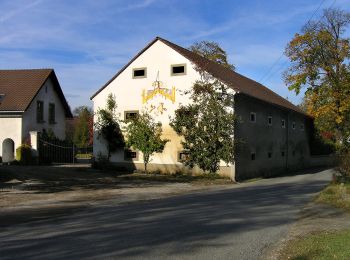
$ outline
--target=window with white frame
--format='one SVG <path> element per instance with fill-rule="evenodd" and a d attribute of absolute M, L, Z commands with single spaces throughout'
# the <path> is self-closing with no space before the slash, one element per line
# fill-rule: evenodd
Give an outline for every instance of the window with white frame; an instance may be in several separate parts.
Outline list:
<path fill-rule="evenodd" d="M 271 126 L 272 126 L 272 116 L 268 116 L 268 125 Z"/>
<path fill-rule="evenodd" d="M 146 78 L 147 76 L 147 69 L 145 68 L 134 68 L 132 72 L 132 76 L 134 79 L 141 78 Z"/>
<path fill-rule="evenodd" d="M 179 64 L 175 65 L 171 65 L 171 75 L 173 76 L 186 75 L 186 64 Z"/>
<path fill-rule="evenodd" d="M 284 118 L 283 120 L 282 118 L 281 123 L 282 128 L 285 128 L 286 127 L 286 123 Z"/>

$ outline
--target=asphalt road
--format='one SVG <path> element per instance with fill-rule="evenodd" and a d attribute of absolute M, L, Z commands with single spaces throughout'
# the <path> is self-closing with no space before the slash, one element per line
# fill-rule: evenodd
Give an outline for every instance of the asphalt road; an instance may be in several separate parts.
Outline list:
<path fill-rule="evenodd" d="M 235 185 L 231 188 L 199 192 L 167 198 L 148 201 L 142 201 L 126 204 L 106 203 L 37 219 L 32 216 L 29 221 L 9 224 L 0 223 L 0 259 L 106 259 L 122 258 L 137 259 L 259 259 L 266 248 L 285 237 L 289 227 L 296 219 L 301 208 L 331 180 L 331 170 L 316 173 L 264 180 L 252 183 Z"/>

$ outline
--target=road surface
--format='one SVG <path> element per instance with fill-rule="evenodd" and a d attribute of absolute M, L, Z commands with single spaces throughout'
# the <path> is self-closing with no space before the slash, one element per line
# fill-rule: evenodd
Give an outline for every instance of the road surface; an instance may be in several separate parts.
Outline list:
<path fill-rule="evenodd" d="M 295 221 L 301 208 L 331 180 L 331 170 L 316 173 L 263 180 L 252 183 L 240 184 L 216 190 L 195 192 L 168 198 L 120 204 L 111 202 L 71 211 L 63 212 L 36 219 L 32 215 L 24 222 L 22 217 L 17 221 L 5 222 L 6 216 L 0 216 L 0 259 L 106 259 L 122 258 L 131 259 L 257 259 L 262 257 L 264 250 L 286 236 L 290 225 Z"/>

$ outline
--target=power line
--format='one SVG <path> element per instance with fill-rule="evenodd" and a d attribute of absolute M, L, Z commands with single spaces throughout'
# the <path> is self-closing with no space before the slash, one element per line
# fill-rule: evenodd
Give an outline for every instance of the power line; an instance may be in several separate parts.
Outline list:
<path fill-rule="evenodd" d="M 266 73 L 262 76 L 258 82 L 262 83 L 270 78 L 274 75 L 276 71 L 274 73 L 273 71 L 274 67 L 278 64 L 283 57 L 284 55 L 284 53 L 282 53 L 278 58 L 270 67 Z M 322 0 L 321 2 L 312 14 L 308 20 L 306 24 L 309 24 L 322 5 L 323 5 L 326 0 Z M 281 67 L 278 68 L 284 67 L 287 62 L 286 60 L 282 65 Z M 337 0 L 334 0 L 330 7 L 333 6 L 336 1 Z"/>

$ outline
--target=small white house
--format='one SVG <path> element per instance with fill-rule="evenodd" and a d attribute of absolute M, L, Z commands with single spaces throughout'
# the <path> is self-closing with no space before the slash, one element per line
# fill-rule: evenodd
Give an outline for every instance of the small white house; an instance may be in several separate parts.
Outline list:
<path fill-rule="evenodd" d="M 163 137 L 170 140 L 166 145 L 164 151 L 154 156 L 149 166 L 149 170 L 159 170 L 165 172 L 189 171 L 181 162 L 186 153 L 182 148 L 181 139 L 169 125 L 169 117 L 174 116 L 174 111 L 182 104 L 186 104 L 191 101 L 183 93 L 191 89 L 195 81 L 201 79 L 197 67 L 208 73 L 228 86 L 235 98 L 234 111 L 239 119 L 235 127 L 235 137 L 243 145 L 237 146 L 234 165 L 227 165 L 221 162 L 220 173 L 229 176 L 233 179 L 241 179 L 264 175 L 269 175 L 295 167 L 304 167 L 310 155 L 309 140 L 312 119 L 297 107 L 271 90 L 257 82 L 164 39 L 157 37 L 142 50 L 111 79 L 91 97 L 95 112 L 106 105 L 107 96 L 111 93 L 115 95 L 118 106 L 118 113 L 123 120 L 131 117 L 145 109 L 149 111 L 157 121 L 161 121 L 163 125 Z M 139 151 L 120 150 L 111 155 L 111 161 L 129 169 L 138 169 L 143 167 L 142 156 Z M 94 156 L 101 154 L 106 154 L 106 143 L 95 135 L 94 140 Z M 199 172 L 198 168 L 190 171 Z"/>
<path fill-rule="evenodd" d="M 30 138 L 29 133 L 32 131 L 42 132 L 51 130 L 58 138 L 65 139 L 65 122 L 66 118 L 71 118 L 72 114 L 69 107 L 53 69 L 29 69 L 27 70 L 0 70 L 0 154 L 3 162 L 10 162 L 14 160 L 15 156 L 15 149 Z"/>

